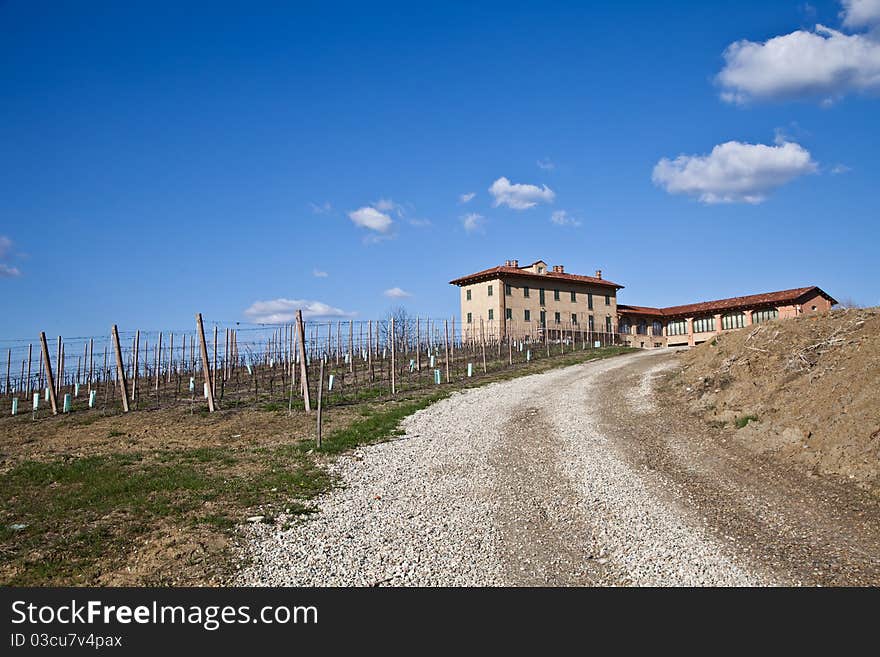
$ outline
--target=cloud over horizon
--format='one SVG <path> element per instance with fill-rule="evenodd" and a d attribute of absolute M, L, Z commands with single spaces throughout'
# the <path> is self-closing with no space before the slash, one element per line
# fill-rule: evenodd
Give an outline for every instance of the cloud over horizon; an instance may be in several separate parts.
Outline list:
<path fill-rule="evenodd" d="M 709 155 L 680 155 L 674 159 L 663 158 L 655 165 L 652 176 L 653 182 L 671 194 L 685 194 L 698 197 L 699 201 L 706 204 L 738 202 L 756 204 L 763 202 L 770 192 L 800 176 L 816 172 L 818 167 L 809 152 L 798 144 L 789 142 L 776 145 L 752 144 L 730 141 L 715 146 Z"/>
<path fill-rule="evenodd" d="M 551 203 L 555 197 L 555 193 L 545 185 L 541 187 L 530 184 L 513 184 L 507 177 L 500 177 L 491 184 L 489 191 L 494 198 L 493 206 L 506 205 L 512 209 L 519 210 L 529 209 L 540 203 Z"/>
<path fill-rule="evenodd" d="M 262 324 L 273 324 L 290 322 L 295 320 L 297 308 L 302 310 L 303 319 L 351 318 L 357 314 L 353 312 L 347 312 L 317 300 L 279 298 L 274 300 L 256 301 L 244 311 L 244 315 L 249 318 L 252 322 Z"/>
<path fill-rule="evenodd" d="M 384 291 L 383 293 L 386 297 L 399 299 L 412 297 L 412 294 L 406 291 L 399 287 L 394 287 Z"/>

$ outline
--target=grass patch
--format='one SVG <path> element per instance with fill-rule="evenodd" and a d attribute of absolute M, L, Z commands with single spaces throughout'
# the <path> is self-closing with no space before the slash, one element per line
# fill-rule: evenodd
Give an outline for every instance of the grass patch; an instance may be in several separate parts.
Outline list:
<path fill-rule="evenodd" d="M 331 487 L 333 479 L 306 454 L 285 447 L 239 453 L 223 448 L 170 451 L 157 456 L 144 454 L 117 454 L 47 462 L 25 461 L 0 477 L 0 494 L 5 501 L 0 528 L 0 549 L 3 553 L 2 584 L 7 585 L 92 584 L 100 572 L 121 564 L 137 539 L 167 520 L 176 526 L 203 526 L 226 533 L 254 506 L 274 507 L 294 515 L 313 511 L 307 501 Z M 203 510 L 210 503 L 211 512 Z M 24 529 L 13 528 L 24 523 Z"/>
<path fill-rule="evenodd" d="M 390 403 L 389 407 L 372 413 L 363 419 L 356 420 L 348 427 L 334 431 L 322 441 L 321 453 L 328 454 L 336 454 L 361 445 L 381 441 L 400 433 L 399 424 L 406 417 L 448 396 L 448 392 L 440 392 L 418 399 L 409 401 L 405 400 Z M 313 439 L 300 444 L 299 450 L 314 450 L 318 447 Z"/>
<path fill-rule="evenodd" d="M 759 418 L 755 415 L 746 415 L 735 419 L 735 424 L 738 429 L 744 428 L 746 426 L 751 422 L 757 422 Z"/>

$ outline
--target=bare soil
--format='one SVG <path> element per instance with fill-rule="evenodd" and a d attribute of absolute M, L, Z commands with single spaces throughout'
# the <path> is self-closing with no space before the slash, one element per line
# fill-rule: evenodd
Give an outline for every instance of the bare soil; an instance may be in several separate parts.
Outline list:
<path fill-rule="evenodd" d="M 687 412 L 720 429 L 725 437 L 755 454 L 768 455 L 780 463 L 800 466 L 809 474 L 841 477 L 880 495 L 880 309 L 838 310 L 831 313 L 776 321 L 723 334 L 680 355 L 680 365 L 662 388 L 666 404 L 676 408 L 684 407 Z"/>

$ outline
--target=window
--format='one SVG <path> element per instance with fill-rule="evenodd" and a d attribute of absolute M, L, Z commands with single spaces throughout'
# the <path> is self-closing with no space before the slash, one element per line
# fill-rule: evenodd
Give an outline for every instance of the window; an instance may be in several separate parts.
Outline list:
<path fill-rule="evenodd" d="M 470 324 L 472 323 L 472 313 L 468 312 L 467 315 L 467 323 Z"/>
<path fill-rule="evenodd" d="M 546 311 L 540 311 L 540 324 L 542 327 L 546 326 Z"/>
<path fill-rule="evenodd" d="M 488 285 L 488 289 L 487 296 L 489 296 L 489 297 L 493 296 L 493 285 Z"/>
<path fill-rule="evenodd" d="M 556 325 L 561 323 L 561 316 L 560 312 L 555 312 L 555 316 L 554 317 Z"/>
<path fill-rule="evenodd" d="M 629 334 L 631 329 L 630 319 L 625 318 L 620 320 L 619 325 L 619 332 L 622 334 Z"/>
<path fill-rule="evenodd" d="M 512 295 L 512 286 L 509 284 L 505 284 L 505 294 L 508 296 Z"/>
<path fill-rule="evenodd" d="M 612 320 L 610 316 L 606 316 L 605 325 L 605 329 L 607 333 L 611 333 L 612 331 Z"/>
<path fill-rule="evenodd" d="M 662 322 L 656 320 L 652 321 L 652 331 L 653 335 L 657 336 L 662 335 L 663 327 Z"/>
<path fill-rule="evenodd" d="M 494 309 L 489 309 L 488 312 L 488 320 L 494 320 Z"/>
<path fill-rule="evenodd" d="M 642 335 L 647 335 L 647 320 L 640 320 L 637 325 L 637 334 Z"/>
<path fill-rule="evenodd" d="M 469 301 L 470 301 L 472 296 L 472 292 L 469 288 L 467 291 L 466 289 L 466 300 Z"/>
<path fill-rule="evenodd" d="M 587 297 L 588 301 L 588 309 L 591 310 L 593 309 L 593 297 L 592 293 L 588 293 Z"/>
<path fill-rule="evenodd" d="M 605 305 L 610 305 L 610 295 L 605 294 Z"/>
<path fill-rule="evenodd" d="M 670 336 L 687 335 L 687 324 L 686 320 L 677 320 L 675 321 L 671 321 L 667 323 L 667 335 Z"/>
<path fill-rule="evenodd" d="M 745 327 L 745 315 L 741 312 L 737 312 L 735 313 L 728 313 L 722 316 L 722 329 L 727 330 Z"/>
<path fill-rule="evenodd" d="M 545 292 L 544 288 L 540 288 L 539 291 L 539 301 L 540 305 L 545 305 Z"/>
<path fill-rule="evenodd" d="M 541 274 L 544 273 L 544 268 L 540 266 L 538 266 L 537 269 L 537 273 Z"/>
<path fill-rule="evenodd" d="M 693 332 L 697 333 L 715 331 L 715 317 L 704 317 L 700 318 L 694 319 L 693 324 Z"/>
<path fill-rule="evenodd" d="M 524 312 L 524 321 L 529 322 L 530 320 L 530 311 L 529 309 L 525 309 Z"/>
<path fill-rule="evenodd" d="M 524 298 L 529 298 L 530 294 L 530 291 L 528 286 L 524 286 L 523 289 Z"/>
<path fill-rule="evenodd" d="M 578 323 L 577 314 L 575 313 L 571 313 L 571 321 L 572 325 L 576 325 Z"/>
<path fill-rule="evenodd" d="M 595 331 L 594 320 L 594 316 L 589 314 L 588 319 L 588 330 L 591 332 Z"/>
<path fill-rule="evenodd" d="M 778 318 L 778 310 L 774 308 L 769 309 L 765 309 L 753 311 L 752 316 L 752 324 L 759 324 L 768 321 L 774 320 Z"/>
<path fill-rule="evenodd" d="M 559 301 L 560 299 L 560 291 L 557 289 L 555 289 L 554 292 L 554 299 L 555 301 Z"/>
<path fill-rule="evenodd" d="M 575 291 L 571 291 L 570 294 L 570 300 L 572 303 L 576 303 L 577 302 L 576 293 Z"/>
<path fill-rule="evenodd" d="M 508 307 L 505 311 L 505 318 L 508 320 L 512 320 L 512 309 Z"/>

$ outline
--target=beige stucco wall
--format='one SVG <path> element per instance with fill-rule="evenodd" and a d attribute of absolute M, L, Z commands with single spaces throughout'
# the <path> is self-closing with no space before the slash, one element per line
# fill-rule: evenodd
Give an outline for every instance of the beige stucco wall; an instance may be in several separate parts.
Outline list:
<path fill-rule="evenodd" d="M 546 311 L 546 328 L 552 331 L 588 330 L 588 316 L 593 315 L 596 332 L 604 332 L 606 317 L 611 317 L 612 331 L 617 328 L 617 307 L 616 290 L 612 287 L 567 281 L 550 278 L 546 280 L 512 277 L 480 282 L 460 287 L 462 329 L 466 338 L 480 335 L 480 319 L 483 319 L 488 337 L 496 337 L 508 331 L 517 338 L 532 335 L 540 328 L 540 311 Z M 511 311 L 511 322 L 505 322 L 505 311 L 508 307 Z M 591 292 L 593 296 L 593 310 L 588 309 L 588 296 Z M 529 323 L 524 320 L 525 310 L 529 310 L 532 315 Z M 488 312 L 490 308 L 494 310 L 494 321 L 488 321 Z M 505 283 L 511 285 L 511 294 L 505 294 Z M 540 288 L 544 288 L 544 305 L 540 299 Z M 493 286 L 493 296 L 488 295 L 489 284 Z M 524 287 L 529 287 L 529 297 L 524 296 Z M 554 298 L 554 290 L 559 290 L 559 301 Z M 560 313 L 560 323 L 556 323 L 554 315 Z M 467 314 L 471 313 L 472 324 L 467 323 Z M 571 292 L 575 292 L 576 300 L 571 302 Z M 467 300 L 467 290 L 471 290 L 471 299 Z M 572 324 L 572 313 L 576 316 L 576 323 Z M 609 298 L 607 305 L 605 299 L 606 293 Z"/>

